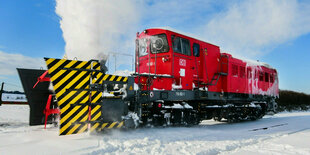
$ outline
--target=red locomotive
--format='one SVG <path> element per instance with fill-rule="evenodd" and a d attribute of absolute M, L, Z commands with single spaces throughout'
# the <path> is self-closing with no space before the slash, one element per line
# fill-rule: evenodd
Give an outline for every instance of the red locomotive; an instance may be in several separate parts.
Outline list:
<path fill-rule="evenodd" d="M 246 61 L 232 57 L 230 54 L 220 52 L 220 47 L 167 29 L 157 29 L 148 29 L 137 35 L 136 46 L 136 76 L 135 81 L 140 87 L 142 91 L 150 91 L 150 99 L 155 98 L 162 101 L 161 105 L 167 104 L 171 106 L 184 103 L 192 107 L 198 116 L 205 118 L 214 118 L 218 119 L 225 118 L 229 121 L 251 118 L 254 119 L 262 117 L 268 111 L 273 111 L 276 107 L 275 98 L 278 97 L 278 80 L 277 71 L 267 64 L 253 61 Z M 160 98 L 163 96 L 167 98 Z"/>
<path fill-rule="evenodd" d="M 266 64 L 250 61 L 246 61 L 235 58 L 229 54 L 220 52 L 220 48 L 218 46 L 165 29 L 147 29 L 138 35 L 137 52 L 136 73 L 143 75 L 143 74 L 152 76 L 152 84 L 149 89 L 152 90 L 171 90 L 175 89 L 190 90 L 198 88 L 207 88 L 210 92 L 247 94 L 252 94 L 274 96 L 278 96 L 278 86 L 277 71 Z M 136 81 L 136 82 L 146 86 L 146 77 L 141 79 L 140 82 Z M 144 87 L 141 89 L 145 90 L 148 88 Z"/>

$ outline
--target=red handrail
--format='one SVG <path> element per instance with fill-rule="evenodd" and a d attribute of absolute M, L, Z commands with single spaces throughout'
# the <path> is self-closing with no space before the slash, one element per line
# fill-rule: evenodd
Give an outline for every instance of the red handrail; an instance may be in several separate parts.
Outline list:
<path fill-rule="evenodd" d="M 53 95 L 49 95 L 46 106 L 43 112 L 45 115 L 45 127 L 44 127 L 46 130 L 47 119 L 49 115 L 54 114 L 59 114 L 60 112 L 61 111 L 57 108 L 58 109 L 50 109 L 50 107 L 52 100 Z"/>
<path fill-rule="evenodd" d="M 34 89 L 38 83 L 41 82 L 50 81 L 50 78 L 48 77 L 44 77 L 48 74 L 48 70 L 46 71 L 39 77 L 38 76 L 38 80 L 36 83 L 33 87 Z"/>

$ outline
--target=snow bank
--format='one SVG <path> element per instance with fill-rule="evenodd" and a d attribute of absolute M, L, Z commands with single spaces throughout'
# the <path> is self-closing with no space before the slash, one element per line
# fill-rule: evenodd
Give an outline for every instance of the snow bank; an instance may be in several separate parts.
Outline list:
<path fill-rule="evenodd" d="M 0 107 L 0 124 L 10 123 L 22 123 L 23 125 L 28 124 L 29 124 L 29 119 L 30 109 L 28 105 L 3 105 L 1 106 Z"/>
<path fill-rule="evenodd" d="M 43 125 L 30 127 L 26 124 L 23 124 L 27 109 L 27 105 L 2 105 L 0 109 L 0 154 L 310 154 L 310 143 L 308 143 L 310 136 L 310 112 L 279 113 L 273 116 L 266 116 L 262 119 L 257 121 L 250 121 L 230 124 L 225 122 L 204 121 L 200 125 L 189 128 L 185 127 L 153 128 L 140 129 L 124 131 L 118 131 L 116 130 L 102 134 L 93 134 L 85 133 L 77 135 L 58 136 L 58 128 L 49 125 L 46 131 Z M 9 113 L 15 114 L 16 118 L 6 119 Z M 276 126 L 280 124 L 285 124 L 281 126 Z M 252 129 L 260 129 L 255 131 Z"/>

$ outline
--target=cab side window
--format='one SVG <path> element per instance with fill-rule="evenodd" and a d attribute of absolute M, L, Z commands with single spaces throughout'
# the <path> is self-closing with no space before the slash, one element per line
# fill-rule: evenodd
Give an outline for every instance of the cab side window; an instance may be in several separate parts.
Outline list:
<path fill-rule="evenodd" d="M 265 82 L 269 82 L 269 73 L 265 72 Z"/>
<path fill-rule="evenodd" d="M 261 71 L 259 71 L 259 81 L 264 81 L 264 73 Z"/>
<path fill-rule="evenodd" d="M 189 56 L 191 55 L 190 42 L 188 39 L 183 38 L 172 35 L 171 37 L 172 41 L 173 51 L 177 53 L 180 53 L 185 55 L 189 55 Z"/>
<path fill-rule="evenodd" d="M 252 69 L 251 68 L 247 68 L 247 75 L 248 79 L 252 79 Z"/>
<path fill-rule="evenodd" d="M 173 35 L 171 37 L 172 41 L 173 51 L 177 53 L 182 53 L 181 42 L 180 38 Z"/>
<path fill-rule="evenodd" d="M 188 39 L 181 38 L 182 49 L 182 53 L 186 55 L 189 55 L 190 57 L 191 53 L 190 42 Z"/>
<path fill-rule="evenodd" d="M 233 64 L 232 67 L 232 74 L 234 77 L 238 77 L 238 66 Z"/>
<path fill-rule="evenodd" d="M 270 74 L 270 83 L 274 83 L 274 78 L 273 74 Z"/>
<path fill-rule="evenodd" d="M 245 67 L 241 66 L 239 68 L 239 77 L 241 78 L 245 78 Z"/>
<path fill-rule="evenodd" d="M 194 43 L 193 46 L 193 54 L 195 57 L 199 57 L 200 51 L 200 45 L 196 43 Z"/>

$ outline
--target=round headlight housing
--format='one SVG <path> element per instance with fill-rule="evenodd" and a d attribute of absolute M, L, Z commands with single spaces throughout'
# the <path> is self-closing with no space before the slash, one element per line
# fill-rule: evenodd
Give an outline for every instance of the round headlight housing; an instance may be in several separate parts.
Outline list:
<path fill-rule="evenodd" d="M 153 48 L 157 50 L 162 50 L 164 46 L 164 42 L 162 38 L 156 38 L 153 43 Z"/>

